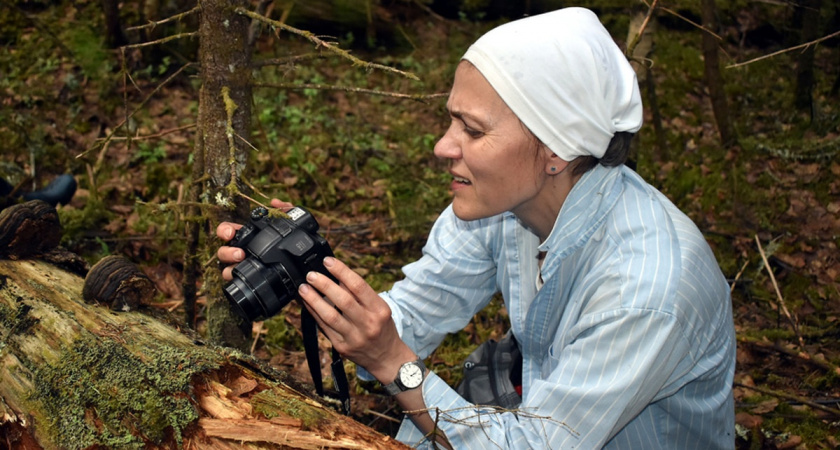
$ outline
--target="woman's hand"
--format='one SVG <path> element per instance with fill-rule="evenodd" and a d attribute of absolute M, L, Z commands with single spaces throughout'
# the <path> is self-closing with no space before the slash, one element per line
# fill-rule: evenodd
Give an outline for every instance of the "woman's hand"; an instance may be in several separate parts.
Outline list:
<path fill-rule="evenodd" d="M 222 264 L 226 264 L 222 272 L 223 279 L 229 282 L 232 278 L 232 270 L 235 265 L 245 259 L 245 252 L 241 248 L 226 246 L 221 246 L 217 252 L 217 257 Z M 225 242 L 230 241 L 234 236 L 237 230 L 243 226 L 242 224 L 227 222 L 222 222 L 217 226 L 216 235 Z M 290 203 L 281 201 L 277 199 L 272 199 L 270 205 L 274 208 L 281 209 L 286 212 L 294 206 Z"/>
<path fill-rule="evenodd" d="M 401 364 L 418 359 L 413 351 L 400 339 L 391 315 L 390 307 L 362 278 L 343 263 L 332 257 L 326 257 L 323 264 L 331 274 L 341 282 L 339 286 L 328 277 L 317 272 L 311 272 L 306 276 L 307 283 L 300 285 L 299 292 L 309 310 L 336 350 L 345 357 L 363 367 L 382 383 L 389 383 L 394 380 Z"/>

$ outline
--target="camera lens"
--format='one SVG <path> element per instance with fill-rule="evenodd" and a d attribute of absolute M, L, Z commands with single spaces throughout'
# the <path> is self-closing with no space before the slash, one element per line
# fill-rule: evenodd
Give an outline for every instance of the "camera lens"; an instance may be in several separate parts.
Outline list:
<path fill-rule="evenodd" d="M 252 321 L 256 318 L 264 314 L 259 305 L 259 301 L 255 298 L 254 291 L 249 288 L 241 279 L 234 279 L 224 288 L 224 292 L 230 303 L 235 307 L 235 311 L 242 317 L 247 320 Z"/>
<path fill-rule="evenodd" d="M 250 322 L 260 318 L 267 318 L 272 316 L 289 303 L 292 299 L 281 275 L 273 269 L 267 268 L 254 258 L 246 258 L 233 269 L 233 280 L 224 287 L 224 293 L 231 304 L 235 306 L 235 311 Z"/>

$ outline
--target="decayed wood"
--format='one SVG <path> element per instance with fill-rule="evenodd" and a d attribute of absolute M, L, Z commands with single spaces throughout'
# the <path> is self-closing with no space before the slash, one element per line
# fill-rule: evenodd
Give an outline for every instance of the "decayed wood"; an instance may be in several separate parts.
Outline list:
<path fill-rule="evenodd" d="M 144 447 L 151 448 L 370 448 L 377 449 L 406 447 L 320 404 L 304 387 L 275 370 L 233 350 L 211 346 L 162 321 L 136 311 L 120 313 L 81 301 L 83 278 L 40 260 L 0 260 L 0 439 L 11 448 L 81 449 L 96 446 L 108 448 Z"/>

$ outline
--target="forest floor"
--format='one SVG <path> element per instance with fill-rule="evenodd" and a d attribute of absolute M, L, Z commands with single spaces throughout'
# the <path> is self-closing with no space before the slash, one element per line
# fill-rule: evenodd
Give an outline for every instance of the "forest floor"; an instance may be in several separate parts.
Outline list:
<path fill-rule="evenodd" d="M 813 111 L 804 113 L 792 107 L 794 55 L 788 53 L 724 72 L 738 145 L 721 147 L 703 78 L 699 30 L 662 13 L 651 72 L 659 115 L 653 115 L 651 88 L 644 91 L 648 111 L 634 151 L 638 171 L 692 217 L 709 240 L 732 287 L 738 346 L 738 363 L 735 379 L 739 449 L 836 448 L 840 445 L 840 197 L 840 104 L 831 82 L 840 75 L 836 44 L 817 48 Z M 33 171 L 39 184 L 64 171 L 74 174 L 80 186 L 71 203 L 59 209 L 65 229 L 64 245 L 93 262 L 107 254 L 124 254 L 139 264 L 159 288 L 158 306 L 180 314 L 185 223 L 178 205 L 187 199 L 199 84 L 193 67 L 168 80 L 195 51 L 196 42 L 188 39 L 157 49 L 106 50 L 96 1 L 31 3 L 9 10 L 0 21 L 0 43 L 10 50 L 0 55 L 0 120 L 1 176 L 22 184 Z M 257 193 L 285 199 L 312 209 L 337 255 L 359 271 L 376 289 L 385 289 L 401 276 L 400 267 L 418 256 L 430 224 L 449 200 L 444 166 L 432 156 L 432 146 L 447 124 L 443 98 L 414 101 L 342 91 L 261 88 L 254 90 L 252 152 L 247 178 Z M 355 69 L 338 58 L 323 58 L 299 65 L 272 65 L 254 72 L 260 82 L 328 84 L 416 94 L 446 93 L 459 55 L 491 23 L 450 20 L 404 7 L 378 18 L 388 27 L 377 36 L 387 43 L 375 49 L 356 48 L 357 55 L 418 74 L 422 82 Z M 299 339 L 299 310 L 291 304 L 281 315 L 254 325 L 252 354 L 305 380 L 311 380 Z M 481 342 L 506 331 L 506 312 L 496 300 L 463 332 L 449 338 L 430 360 L 435 371 L 453 384 L 459 381 L 461 360 Z M 750 46 L 742 24 L 783 23 L 786 15 L 771 6 L 754 6 L 736 20 L 735 8 L 723 10 L 722 47 L 727 63 L 749 60 L 781 48 L 781 42 Z M 375 384 L 354 382 L 354 414 L 358 420 L 390 435 L 396 431 L 399 412 Z M 257 41 L 255 58 L 280 58 L 314 51 L 308 42 L 264 32 Z M 604 21 L 618 39 L 627 33 L 626 10 L 608 11 Z M 195 23 L 186 19 L 147 38 L 186 31 Z M 364 33 L 348 27 L 338 37 L 347 46 Z"/>

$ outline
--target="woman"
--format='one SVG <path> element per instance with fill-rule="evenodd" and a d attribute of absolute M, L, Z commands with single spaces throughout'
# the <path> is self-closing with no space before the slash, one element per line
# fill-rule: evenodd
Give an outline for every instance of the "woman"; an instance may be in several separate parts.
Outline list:
<path fill-rule="evenodd" d="M 342 283 L 338 286 L 322 274 L 311 273 L 299 292 L 336 349 L 386 386 L 409 417 L 397 438 L 416 445 L 428 435 L 453 448 L 730 448 L 734 446 L 734 411 L 731 387 L 735 357 L 734 332 L 727 286 L 712 253 L 698 229 L 671 202 L 624 165 L 631 135 L 641 127 L 642 107 L 635 74 L 594 13 L 581 8 L 568 8 L 506 24 L 487 33 L 469 48 L 458 67 L 447 105 L 452 122 L 435 147 L 435 155 L 451 162 L 453 201 L 433 226 L 422 258 L 404 268 L 406 278 L 379 295 L 341 261 L 327 257 L 324 265 Z M 501 412 L 470 404 L 418 361 L 431 353 L 447 334 L 462 329 L 496 292 L 502 293 L 522 355 L 522 402 L 518 411 Z M 225 246 L 217 253 L 222 261 L 236 263 L 245 255 Z M 229 240 L 236 226 L 222 223 L 216 233 Z"/>

